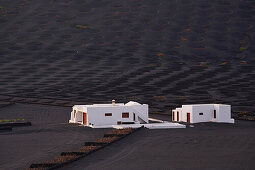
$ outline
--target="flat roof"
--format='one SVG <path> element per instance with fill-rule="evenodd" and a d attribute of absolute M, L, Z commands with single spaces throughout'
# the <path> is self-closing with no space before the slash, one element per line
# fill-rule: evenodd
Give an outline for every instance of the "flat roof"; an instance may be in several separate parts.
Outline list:
<path fill-rule="evenodd" d="M 77 108 L 84 107 L 109 107 L 113 106 L 111 107 L 122 106 L 129 106 L 136 105 L 140 105 L 142 104 L 132 101 L 129 102 L 125 104 L 123 103 L 116 103 L 113 105 L 112 103 L 106 104 L 99 104 L 85 105 L 75 105 L 72 107 L 79 107 Z"/>
<path fill-rule="evenodd" d="M 181 105 L 184 106 L 197 106 L 210 105 L 222 105 L 229 106 L 231 105 L 223 104 L 188 104 L 186 105 Z"/>
<path fill-rule="evenodd" d="M 125 104 L 123 103 L 116 103 L 115 105 L 111 104 L 99 104 L 85 105 L 75 105 L 72 107 L 107 107 L 114 106 L 112 107 L 121 106 L 125 106 Z"/>

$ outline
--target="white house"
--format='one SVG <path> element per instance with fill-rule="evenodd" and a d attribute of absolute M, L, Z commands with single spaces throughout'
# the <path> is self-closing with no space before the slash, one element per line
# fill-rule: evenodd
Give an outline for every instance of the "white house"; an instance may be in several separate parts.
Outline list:
<path fill-rule="evenodd" d="M 177 108 L 174 110 L 172 110 L 172 121 L 179 121 L 192 123 L 207 122 L 219 122 L 234 123 L 234 119 L 231 119 L 231 107 L 230 105 L 220 104 L 195 104 L 191 105 L 182 105 L 182 107 L 181 108 Z"/>
<path fill-rule="evenodd" d="M 144 123 L 148 123 L 148 105 L 146 104 L 140 104 L 136 102 L 131 101 L 125 104 L 123 103 L 115 103 L 114 99 L 111 104 L 104 104 L 82 105 L 74 105 L 71 114 L 71 118 L 68 123 L 78 123 L 83 124 L 89 126 L 113 125 L 128 124 L 132 124 L 137 123 L 135 124 Z"/>

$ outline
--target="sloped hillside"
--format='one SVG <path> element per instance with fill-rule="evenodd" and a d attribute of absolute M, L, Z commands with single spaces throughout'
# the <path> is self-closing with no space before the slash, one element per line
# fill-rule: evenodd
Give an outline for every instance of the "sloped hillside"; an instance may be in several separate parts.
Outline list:
<path fill-rule="evenodd" d="M 151 105 L 151 112 L 170 113 L 169 109 L 188 103 L 227 103 L 233 105 L 233 111 L 248 114 L 255 112 L 255 68 L 255 0 L 216 0 L 212 1 L 198 0 L 93 0 L 0 0 L 0 100 L 14 100 L 13 97 L 22 97 L 18 100 L 33 98 L 48 100 L 63 100 L 86 103 L 108 102 L 112 99 L 122 102 L 133 100 Z"/>

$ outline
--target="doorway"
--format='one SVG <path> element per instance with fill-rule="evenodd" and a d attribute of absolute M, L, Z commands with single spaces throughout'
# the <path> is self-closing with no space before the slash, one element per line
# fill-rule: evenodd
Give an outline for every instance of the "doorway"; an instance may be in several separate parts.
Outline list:
<path fill-rule="evenodd" d="M 214 110 L 214 117 L 216 120 L 216 110 Z"/>
<path fill-rule="evenodd" d="M 87 113 L 84 112 L 83 115 L 83 124 L 87 125 Z"/>
<path fill-rule="evenodd" d="M 179 111 L 177 111 L 177 121 L 179 121 Z"/>
<path fill-rule="evenodd" d="M 187 122 L 190 123 L 190 113 L 187 113 Z"/>

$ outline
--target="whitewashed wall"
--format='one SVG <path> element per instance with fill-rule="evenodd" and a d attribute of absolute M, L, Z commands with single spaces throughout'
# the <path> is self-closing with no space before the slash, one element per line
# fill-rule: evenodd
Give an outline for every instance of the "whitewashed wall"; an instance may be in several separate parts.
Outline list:
<path fill-rule="evenodd" d="M 183 118 L 182 113 L 182 108 L 176 108 L 176 114 L 175 112 L 176 116 L 175 114 L 176 117 L 175 118 L 177 122 L 177 112 L 179 112 L 179 121 L 183 121 L 183 120 L 182 116 Z"/>
<path fill-rule="evenodd" d="M 219 122 L 223 122 L 234 123 L 234 119 L 231 119 L 231 106 L 229 105 L 220 105 L 219 108 L 219 113 L 220 113 L 218 117 L 219 117 L 218 123 Z"/>
<path fill-rule="evenodd" d="M 117 123 L 117 121 L 126 122 L 133 122 L 133 114 L 134 112 L 136 116 L 140 116 L 142 118 L 146 118 L 148 122 L 148 105 L 137 105 L 137 106 L 121 106 L 111 107 L 113 106 L 105 107 L 88 107 L 87 110 L 87 118 L 88 124 L 90 123 L 94 125 L 116 125 Z M 129 118 L 122 118 L 122 113 L 125 112 L 129 112 Z M 105 116 L 105 113 L 112 113 L 112 116 Z M 139 112 L 144 114 L 142 116 L 136 111 L 139 110 Z M 136 109 L 134 111 L 133 107 Z"/>
<path fill-rule="evenodd" d="M 185 122 L 187 122 L 187 113 L 190 113 L 190 122 L 193 123 L 195 122 L 193 122 L 193 118 L 192 113 L 193 115 L 192 105 L 182 105 L 182 120 Z"/>
<path fill-rule="evenodd" d="M 214 105 L 194 105 L 193 108 L 193 123 L 206 122 L 210 121 L 214 121 Z M 203 113 L 203 115 L 199 115 L 199 113 Z M 217 119 L 217 116 L 216 117 Z"/>
<path fill-rule="evenodd" d="M 129 107 L 132 107 L 133 111 L 132 115 L 134 112 L 135 114 L 135 118 L 136 116 L 135 120 L 138 121 L 138 116 L 143 119 L 147 124 L 149 121 L 148 119 L 149 115 L 148 116 L 149 110 L 147 109 L 149 109 L 147 104 L 143 104 L 141 105 L 133 105 Z"/>
<path fill-rule="evenodd" d="M 179 117 L 179 121 L 182 121 L 187 122 L 187 113 L 190 113 L 190 123 L 209 122 L 207 121 L 216 122 L 221 122 L 234 123 L 234 119 L 231 119 L 231 107 L 230 105 L 212 104 L 204 104 L 199 105 L 182 105 L 182 108 L 176 108 L 175 110 L 171 110 L 175 112 L 175 122 L 177 119 L 177 112 L 178 110 L 180 114 L 181 112 L 181 116 Z M 216 110 L 216 120 L 214 117 L 214 110 Z M 199 115 L 199 113 L 203 113 L 203 115 Z"/>
<path fill-rule="evenodd" d="M 73 105 L 73 109 L 71 113 L 71 119 L 70 120 L 74 123 L 78 123 L 78 121 L 83 121 L 83 112 L 87 113 L 87 108 L 86 107 L 74 106 Z M 74 109 L 76 112 L 74 117 Z"/>
<path fill-rule="evenodd" d="M 74 119 L 75 123 L 79 123 L 83 121 L 83 112 L 77 111 L 76 111 L 75 118 Z"/>

